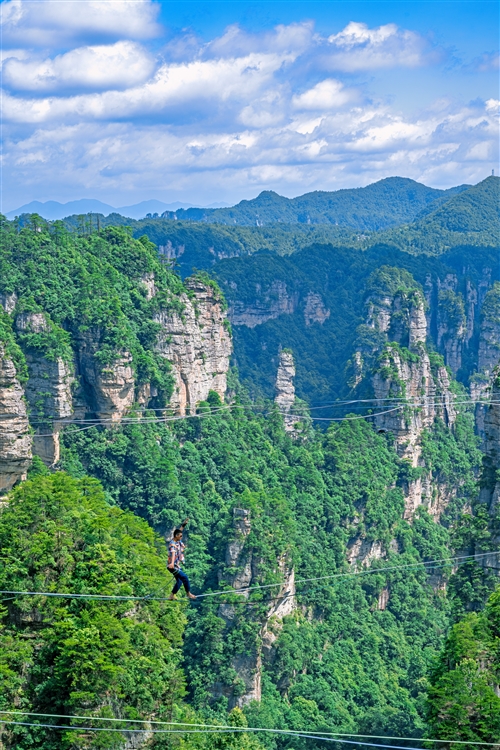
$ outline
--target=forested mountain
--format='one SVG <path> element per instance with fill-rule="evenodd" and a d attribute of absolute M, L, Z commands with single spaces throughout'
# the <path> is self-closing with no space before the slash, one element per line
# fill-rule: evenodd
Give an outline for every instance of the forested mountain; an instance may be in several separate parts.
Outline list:
<path fill-rule="evenodd" d="M 131 226 L 134 237 L 146 236 L 157 245 L 161 254 L 172 261 L 182 276 L 188 276 L 196 269 L 210 269 L 220 260 L 247 255 L 266 250 L 278 255 L 289 255 L 318 243 L 365 250 L 383 243 L 412 254 L 439 255 L 461 245 L 498 247 L 499 208 L 498 178 L 490 177 L 472 188 L 464 186 L 446 191 L 435 191 L 408 180 L 393 178 L 357 191 L 341 191 L 337 193 L 309 194 L 309 199 L 319 213 L 326 196 L 340 196 L 344 192 L 354 194 L 359 205 L 347 223 L 301 223 L 295 214 L 286 210 L 278 215 L 274 223 L 261 226 L 207 222 L 203 213 L 193 208 L 190 215 L 180 212 L 168 214 L 166 218 L 148 218 L 138 221 L 113 213 L 106 217 L 101 214 L 75 215 L 66 218 L 63 223 L 69 231 L 82 235 L 109 226 Z M 401 205 L 407 206 L 395 220 L 393 229 L 374 231 L 366 229 L 366 223 L 388 226 L 383 213 Z M 432 198 L 421 211 L 421 201 L 416 207 L 409 199 L 412 183 L 418 194 Z M 23 215 L 18 220 L 20 227 L 32 221 L 30 215 Z M 454 218 L 455 207 L 462 218 L 459 226 Z M 457 200 L 462 195 L 464 200 L 455 204 L 454 196 Z"/>
<path fill-rule="evenodd" d="M 381 180 L 364 188 L 344 189 L 332 192 L 317 191 L 289 199 L 270 191 L 264 191 L 255 199 L 242 201 L 234 207 L 218 209 L 208 212 L 198 209 L 188 209 L 164 214 L 168 218 L 202 220 L 214 223 L 232 225 L 262 226 L 280 223 L 289 224 L 329 224 L 361 230 L 374 231 L 412 221 L 425 208 L 436 205 L 469 187 L 464 185 L 446 190 L 433 189 L 407 178 L 394 177 Z"/>
<path fill-rule="evenodd" d="M 300 229 L 301 250 L 237 252 L 182 280 L 171 267 L 172 258 L 135 227 L 49 224 L 34 216 L 20 223 L 3 221 L 0 230 L 0 591 L 0 730 L 4 747 L 27 749 L 185 747 L 248 750 L 320 747 L 322 741 L 283 734 L 243 732 L 246 726 L 303 733 L 350 733 L 350 741 L 414 747 L 416 739 L 460 740 L 470 750 L 479 742 L 497 742 L 500 707 L 498 576 L 500 469 L 500 295 L 497 245 L 461 245 L 436 256 L 405 253 L 396 244 L 329 243 Z M 188 515 L 186 566 L 199 600 L 166 601 L 173 581 L 166 569 L 165 536 Z M 205 247 L 204 240 L 268 237 L 277 245 L 292 232 L 163 221 Z M 229 734 L 162 734 L 170 725 L 180 733 L 201 723 L 229 727 Z M 121 599 L 49 597 L 56 593 Z M 442 212 L 466 192 L 435 209 Z M 474 196 L 463 208 L 474 212 Z"/>

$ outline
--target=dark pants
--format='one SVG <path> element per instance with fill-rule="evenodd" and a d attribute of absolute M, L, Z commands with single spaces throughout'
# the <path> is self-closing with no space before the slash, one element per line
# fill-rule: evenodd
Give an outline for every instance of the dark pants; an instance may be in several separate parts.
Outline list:
<path fill-rule="evenodd" d="M 190 584 L 189 579 L 186 573 L 179 569 L 178 569 L 173 572 L 173 574 L 176 580 L 172 592 L 174 595 L 178 592 L 182 585 L 184 586 L 186 593 L 190 593 Z"/>

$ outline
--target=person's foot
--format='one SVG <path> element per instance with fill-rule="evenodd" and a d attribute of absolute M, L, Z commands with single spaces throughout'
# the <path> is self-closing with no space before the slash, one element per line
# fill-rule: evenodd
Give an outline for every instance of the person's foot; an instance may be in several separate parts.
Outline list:
<path fill-rule="evenodd" d="M 187 595 L 191 600 L 195 600 L 197 598 L 195 594 L 194 596 L 190 591 Z"/>
<path fill-rule="evenodd" d="M 168 600 L 175 600 L 178 598 L 173 594 L 171 594 L 168 598 Z"/>

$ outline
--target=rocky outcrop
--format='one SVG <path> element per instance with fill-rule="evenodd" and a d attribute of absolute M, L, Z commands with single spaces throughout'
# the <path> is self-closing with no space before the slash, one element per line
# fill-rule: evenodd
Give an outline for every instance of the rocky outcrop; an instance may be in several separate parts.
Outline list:
<path fill-rule="evenodd" d="M 439 417 L 450 429 L 457 418 L 448 370 L 439 362 L 434 354 L 432 363 L 425 344 L 428 332 L 425 295 L 417 286 L 411 287 L 412 277 L 399 278 L 390 268 L 385 268 L 375 279 L 380 290 L 367 298 L 367 322 L 361 331 L 362 346 L 354 357 L 357 373 L 356 385 L 360 386 L 368 381 L 375 397 L 373 421 L 378 432 L 392 433 L 398 455 L 414 468 L 424 468 L 422 460 L 422 435 Z M 451 499 L 449 488 L 437 486 L 428 472 L 422 472 L 420 477 L 407 482 L 404 488 L 405 500 L 404 518 L 411 519 L 417 507 L 424 504 L 437 521 Z M 350 544 L 350 561 L 358 564 L 383 553 L 362 537 L 355 537 Z M 398 286 L 392 295 L 381 290 L 380 278 L 388 285 Z M 371 330 L 376 336 L 366 335 Z"/>
<path fill-rule="evenodd" d="M 170 240 L 168 240 L 166 245 L 159 245 L 158 248 L 159 255 L 169 260 L 177 259 L 183 255 L 185 251 L 185 245 L 180 245 L 174 246 Z"/>
<path fill-rule="evenodd" d="M 286 558 L 278 559 L 277 564 L 283 583 L 273 591 L 273 599 L 269 605 L 258 634 L 253 644 L 247 643 L 244 652 L 236 654 L 231 661 L 231 665 L 237 675 L 239 685 L 218 683 L 213 686 L 212 692 L 215 698 L 226 697 L 229 708 L 245 706 L 252 701 L 261 701 L 261 673 L 263 661 L 273 661 L 275 653 L 275 643 L 279 635 L 283 618 L 295 611 L 295 575 Z M 234 508 L 233 513 L 234 538 L 227 546 L 225 562 L 225 570 L 219 573 L 219 584 L 229 585 L 236 590 L 247 588 L 258 584 L 261 565 L 261 559 L 249 545 L 247 541 L 251 531 L 251 518 L 248 509 Z M 219 615 L 225 622 L 229 633 L 237 615 L 237 605 L 224 603 L 219 606 Z M 248 599 L 249 591 L 244 591 L 240 595 Z"/>
<path fill-rule="evenodd" d="M 310 326 L 314 323 L 319 323 L 321 326 L 330 316 L 330 310 L 325 307 L 321 295 L 309 291 L 305 301 L 304 312 L 304 317 L 306 326 Z"/>
<path fill-rule="evenodd" d="M 162 310 L 156 314 L 155 321 L 161 324 L 162 329 L 158 337 L 157 350 L 160 354 L 170 361 L 175 382 L 174 390 L 170 404 L 178 414 L 194 413 L 197 403 L 206 399 L 210 391 L 215 391 L 223 398 L 226 390 L 230 356 L 232 349 L 231 337 L 226 324 L 226 314 L 218 292 L 210 285 L 193 278 L 187 279 L 185 283 L 189 293 L 181 295 L 182 312 L 175 310 Z"/>
<path fill-rule="evenodd" d="M 487 409 L 485 417 L 485 455 L 483 463 L 483 471 L 481 481 L 480 501 L 486 505 L 490 519 L 491 542 L 494 550 L 500 549 L 500 366 L 495 371 L 493 376 L 492 399 L 491 403 Z M 494 554 L 480 559 L 480 564 L 500 574 L 500 562 L 498 554 Z"/>
<path fill-rule="evenodd" d="M 3 292 L 5 293 L 0 293 L 0 305 L 6 313 L 11 314 L 14 310 L 16 306 L 17 302 L 17 295 L 14 293 L 7 293 Z"/>
<path fill-rule="evenodd" d="M 276 394 L 274 401 L 278 406 L 284 417 L 285 428 L 288 432 L 292 432 L 297 418 L 289 413 L 293 406 L 295 401 L 295 395 L 294 378 L 296 373 L 294 360 L 292 352 L 285 349 L 280 352 L 275 388 Z"/>
<path fill-rule="evenodd" d="M 420 455 L 419 441 L 423 430 L 431 426 L 438 415 L 449 426 L 453 426 L 456 416 L 448 373 L 445 367 L 439 366 L 433 373 L 428 353 L 422 345 L 413 348 L 406 353 L 398 346 L 387 344 L 380 360 L 380 368 L 374 373 L 372 381 L 378 409 L 388 411 L 375 416 L 375 423 L 378 429 L 392 432 L 395 437 L 395 443 L 400 457 L 410 460 L 413 466 L 417 466 Z M 409 402 L 407 406 L 393 406 L 390 400 L 399 398 Z"/>
<path fill-rule="evenodd" d="M 487 377 L 491 377 L 493 371 L 499 363 L 500 359 L 500 282 L 496 282 L 493 287 L 489 290 L 485 297 L 481 313 L 480 335 L 478 357 L 478 370 Z"/>
<path fill-rule="evenodd" d="M 463 345 L 467 338 L 467 323 L 464 300 L 461 294 L 456 294 L 450 290 L 441 290 L 438 297 L 438 317 L 437 346 L 444 351 L 445 361 L 455 376 L 459 370 L 462 364 Z"/>
<path fill-rule="evenodd" d="M 131 354 L 127 352 L 118 353 L 109 364 L 102 364 L 96 355 L 99 351 L 101 346 L 102 333 L 100 329 L 94 328 L 83 332 L 79 332 L 76 338 L 77 344 L 77 374 L 80 379 L 81 391 L 78 395 L 79 400 L 84 402 L 86 411 L 94 414 L 100 419 L 113 422 L 119 422 L 134 402 L 135 390 L 135 382 Z"/>
<path fill-rule="evenodd" d="M 299 299 L 298 293 L 289 294 L 286 284 L 280 280 L 276 280 L 263 293 L 260 284 L 257 285 L 255 300 L 250 303 L 236 301 L 230 306 L 228 315 L 232 325 L 242 325 L 251 328 L 276 318 L 283 314 L 293 314 L 297 308 Z"/>
<path fill-rule="evenodd" d="M 155 297 L 157 293 L 157 290 L 155 282 L 155 277 L 153 273 L 148 273 L 141 278 L 141 282 L 144 286 L 146 290 L 146 298 L 148 301 Z"/>
<path fill-rule="evenodd" d="M 8 492 L 17 482 L 25 479 L 32 457 L 31 448 L 32 444 L 26 406 L 24 398 L 24 391 L 18 378 L 16 368 L 12 358 L 8 356 L 5 345 L 0 341 L 0 495 Z"/>
<path fill-rule="evenodd" d="M 34 430 L 33 441 L 33 452 L 37 455 L 49 466 L 56 464 L 60 457 L 60 445 L 59 438 L 63 423 L 73 416 L 72 385 L 74 381 L 72 362 L 66 362 L 60 357 L 48 357 L 35 348 L 24 348 L 29 377 L 26 386 L 26 398 L 29 406 L 30 422 Z M 50 330 L 50 325 L 43 313 L 23 312 L 16 317 L 15 326 L 18 333 L 42 333 Z"/>
<path fill-rule="evenodd" d="M 72 366 L 68 364 L 60 358 L 53 361 L 26 352 L 26 358 L 29 374 L 29 378 L 26 388 L 26 396 L 30 409 L 30 420 L 35 431 L 33 437 L 33 451 L 49 466 L 58 463 L 60 456 L 60 433 L 65 422 L 73 416 L 73 404 L 71 387 L 74 379 Z"/>
<path fill-rule="evenodd" d="M 471 398 L 477 401 L 486 401 L 490 398 L 493 373 L 500 362 L 500 283 L 496 282 L 486 294 L 481 312 L 478 357 L 478 371 L 471 377 L 470 384 Z M 484 441 L 485 438 L 485 420 L 487 407 L 479 402 L 476 406 L 476 425 L 478 433 Z"/>

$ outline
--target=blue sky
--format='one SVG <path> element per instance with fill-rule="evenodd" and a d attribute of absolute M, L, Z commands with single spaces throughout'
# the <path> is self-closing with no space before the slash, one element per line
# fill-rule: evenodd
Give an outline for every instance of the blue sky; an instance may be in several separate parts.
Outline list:
<path fill-rule="evenodd" d="M 5 212 L 31 200 L 71 200 L 90 196 L 118 206 L 153 198 L 202 204 L 253 197 L 265 188 L 290 196 L 317 189 L 330 190 L 365 185 L 390 175 L 403 175 L 437 187 L 479 181 L 498 168 L 498 63 L 499 3 L 495 2 L 340 2 L 332 1 L 208 2 L 133 0 L 4 0 L 2 4 L 2 205 Z"/>

